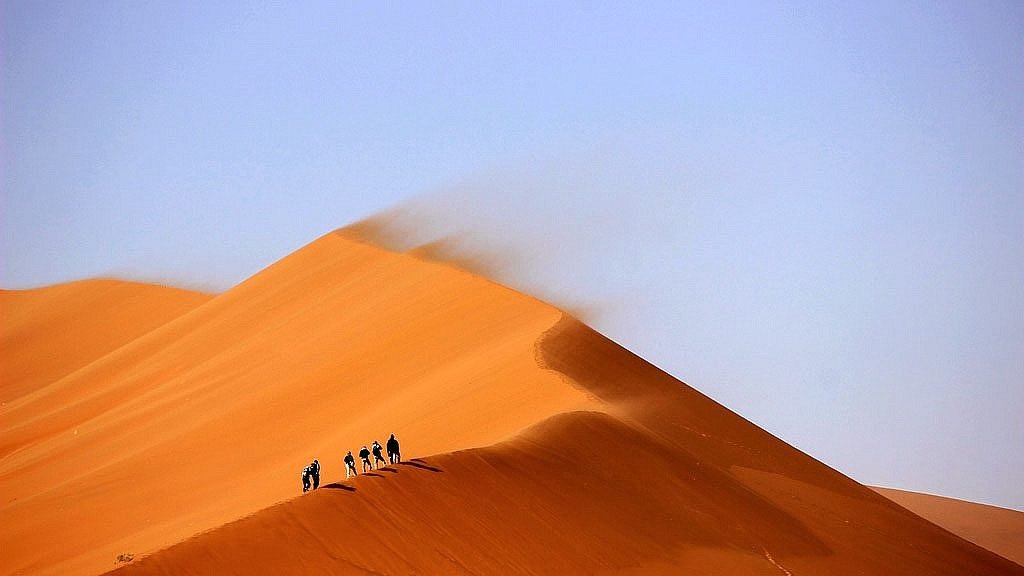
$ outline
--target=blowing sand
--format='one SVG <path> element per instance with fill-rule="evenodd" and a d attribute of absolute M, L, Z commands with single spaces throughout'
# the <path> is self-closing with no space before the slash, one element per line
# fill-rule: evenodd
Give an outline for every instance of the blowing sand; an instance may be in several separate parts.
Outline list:
<path fill-rule="evenodd" d="M 344 229 L 321 238 L 225 293 L 209 299 L 195 294 L 196 304 L 86 363 L 35 382 L 2 407 L 0 574 L 98 574 L 116 567 L 118 554 L 132 553 L 138 558 L 120 569 L 134 574 L 464 573 L 803 574 L 1024 574 L 1024 569 L 917 516 L 784 443 L 580 323 L 556 308 L 449 265 L 371 245 Z M 411 461 L 345 482 L 341 456 L 394 431 Z M 326 488 L 300 497 L 299 471 L 315 457 L 323 464 Z"/>

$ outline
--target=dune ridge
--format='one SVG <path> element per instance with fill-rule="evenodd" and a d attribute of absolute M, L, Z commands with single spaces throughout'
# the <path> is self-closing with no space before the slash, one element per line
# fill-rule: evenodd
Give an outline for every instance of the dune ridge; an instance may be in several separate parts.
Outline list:
<path fill-rule="evenodd" d="M 9 552 L 0 573 L 93 574 L 109 569 L 119 553 L 155 550 L 294 496 L 300 469 L 315 456 L 336 472 L 344 448 L 353 449 L 391 431 L 411 441 L 414 453 L 426 454 L 492 444 L 551 414 L 597 406 L 593 400 L 535 364 L 533 345 L 538 335 L 559 319 L 560 312 L 494 283 L 418 257 L 379 249 L 343 231 L 326 235 L 228 291 L 33 394 L 4 407 L 0 431 L 7 450 L 0 461 L 0 490 L 5 496 L 0 547 Z"/>
<path fill-rule="evenodd" d="M 953 535 L 797 451 L 568 316 L 564 316 L 538 340 L 538 362 L 602 401 L 604 411 L 570 411 L 546 418 L 508 440 L 490 446 L 437 455 L 405 463 L 283 503 L 119 569 L 115 574 L 200 574 L 209 572 L 294 574 L 331 569 L 356 574 L 455 573 L 478 574 L 617 573 L 676 574 L 681 568 L 711 574 L 885 573 L 890 574 L 1019 574 L 1020 567 Z"/>
<path fill-rule="evenodd" d="M 4 492 L 0 544 L 7 557 L 2 574 L 97 574 L 116 567 L 118 554 L 129 552 L 146 556 L 118 569 L 129 573 L 180 574 L 198 573 L 283 574 L 317 571 L 352 573 L 677 573 L 682 569 L 709 574 L 751 573 L 1022 574 L 1022 568 L 937 526 L 798 451 L 554 307 L 413 250 L 400 252 L 377 247 L 350 229 L 327 234 L 241 284 L 3 410 L 2 437 L 12 451 L 0 458 L 0 491 Z M 344 483 L 340 456 L 392 431 L 401 439 L 408 462 Z M 300 469 L 316 456 L 324 466 L 325 489 L 298 497 Z"/>

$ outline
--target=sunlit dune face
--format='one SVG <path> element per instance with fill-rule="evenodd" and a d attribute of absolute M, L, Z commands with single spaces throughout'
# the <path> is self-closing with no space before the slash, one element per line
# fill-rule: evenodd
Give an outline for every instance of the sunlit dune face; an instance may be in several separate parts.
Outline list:
<path fill-rule="evenodd" d="M 98 574 L 120 566 L 129 573 L 565 573 L 862 574 L 1016 574 L 1016 565 L 945 532 L 786 444 L 550 305 L 452 265 L 434 261 L 430 250 L 397 251 L 381 248 L 351 229 L 321 238 L 217 297 L 197 296 L 180 312 L 73 369 L 4 404 L 0 490 L 4 497 L 0 535 L 4 574 Z M 380 439 L 399 438 L 403 461 L 346 479 L 342 457 Z M 316 458 L 322 467 L 320 489 L 302 495 L 301 473 Z M 54 328 L 36 327 L 27 307 L 17 325 L 24 335 Z M 121 301 L 91 307 L 98 319 Z M 59 314 L 50 324 L 72 321 Z"/>

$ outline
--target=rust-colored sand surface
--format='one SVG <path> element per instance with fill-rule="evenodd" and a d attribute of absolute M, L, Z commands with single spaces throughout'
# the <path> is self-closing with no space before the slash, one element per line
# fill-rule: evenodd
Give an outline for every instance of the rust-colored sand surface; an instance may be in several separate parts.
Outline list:
<path fill-rule="evenodd" d="M 874 490 L 924 518 L 962 537 L 1018 563 L 1024 566 L 1024 512 L 983 504 L 934 495 L 874 486 Z"/>
<path fill-rule="evenodd" d="M 1024 574 L 1024 568 L 936 526 L 787 445 L 551 306 L 446 264 L 373 246 L 347 230 L 326 235 L 241 284 L 28 395 L 3 405 L 0 544 L 2 574 L 98 574 L 117 567 L 120 553 L 137 556 L 120 571 L 162 574 L 443 574 L 576 573 L 681 574 Z M 406 462 L 345 481 L 341 456 L 393 431 L 402 442 Z M 314 456 L 322 462 L 326 487 L 300 497 L 299 472 Z"/>

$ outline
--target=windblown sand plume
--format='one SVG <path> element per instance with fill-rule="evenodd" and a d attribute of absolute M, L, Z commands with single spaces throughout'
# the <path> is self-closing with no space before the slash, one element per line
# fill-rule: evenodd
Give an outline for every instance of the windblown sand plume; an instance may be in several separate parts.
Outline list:
<path fill-rule="evenodd" d="M 1024 574 L 1024 568 L 942 529 L 791 447 L 554 307 L 417 252 L 395 252 L 367 242 L 351 229 L 325 235 L 222 295 L 149 294 L 117 324 L 134 327 L 93 344 L 89 327 L 58 342 L 61 366 L 47 362 L 45 324 L 4 332 L 4 360 L 17 359 L 4 373 L 0 484 L 3 500 L 0 540 L 3 574 L 98 574 L 118 567 L 118 556 L 136 558 L 118 569 L 130 574 L 478 573 L 793 574 Z M 400 438 L 407 461 L 345 482 L 341 456 L 393 432 Z M 325 488 L 300 497 L 299 471 L 315 457 L 323 464 Z M 17 326 L 31 326 L 33 310 L 4 302 L 19 318 Z M 35 313 L 78 316 L 80 311 L 40 306 Z M 119 305 L 86 305 L 87 309 L 115 311 Z M 42 299 L 44 290 L 16 296 Z M 63 354 L 85 344 L 78 358 Z"/>

